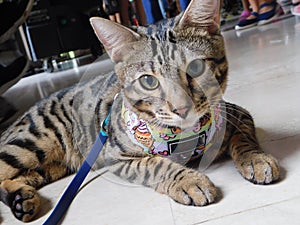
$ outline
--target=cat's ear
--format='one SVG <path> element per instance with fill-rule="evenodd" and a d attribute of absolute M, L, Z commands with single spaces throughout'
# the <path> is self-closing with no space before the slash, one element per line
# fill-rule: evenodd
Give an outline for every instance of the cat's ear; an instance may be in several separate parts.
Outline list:
<path fill-rule="evenodd" d="M 219 31 L 220 23 L 220 17 L 221 1 L 223 0 L 191 0 L 191 1 L 181 18 L 178 25 L 180 28 L 193 26 L 196 27 L 200 27 L 207 28 L 207 30 L 211 33 L 215 33 Z"/>
<path fill-rule="evenodd" d="M 121 25 L 99 17 L 94 17 L 90 19 L 91 24 L 98 38 L 103 45 L 108 54 L 112 60 L 112 61 L 117 62 L 121 60 L 122 60 L 122 52 L 124 52 L 124 49 L 122 49 L 122 46 L 126 46 L 130 43 L 137 41 L 140 37 L 140 35 L 129 29 Z"/>

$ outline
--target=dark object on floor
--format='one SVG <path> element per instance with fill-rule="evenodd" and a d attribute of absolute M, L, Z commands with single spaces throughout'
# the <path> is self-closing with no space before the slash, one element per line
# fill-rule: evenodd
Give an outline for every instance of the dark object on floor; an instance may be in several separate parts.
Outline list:
<path fill-rule="evenodd" d="M 8 102 L 2 97 L 0 95 L 0 124 L 1 124 L 10 118 L 16 113 L 16 109 Z"/>
<path fill-rule="evenodd" d="M 9 65 L 5 67 L 4 67 L 0 65 L 0 95 L 1 95 L 9 88 L 23 77 L 26 72 L 28 67 L 29 67 L 29 62 L 27 58 L 23 56 L 22 56 L 18 58 Z"/>
<path fill-rule="evenodd" d="M 94 1 L 88 0 L 83 2 L 78 0 L 74 1 L 74 0 L 40 0 L 35 3 L 30 15 L 26 20 L 22 27 L 24 32 L 24 36 L 23 43 L 28 47 L 32 61 L 35 62 L 39 60 L 49 59 L 71 51 L 93 49 L 93 52 L 99 52 L 102 48 L 94 32 L 91 27 L 89 20 L 90 13 L 96 13 L 96 15 L 101 12 L 94 8 L 100 4 L 100 2 L 96 3 Z"/>
<path fill-rule="evenodd" d="M 28 17 L 33 5 L 34 0 L 14 0 L 8 1 L 4 0 L 0 5 L 0 19 L 1 23 L 0 30 L 0 43 L 2 43 L 9 39 L 15 32 L 18 28 L 26 19 Z"/>

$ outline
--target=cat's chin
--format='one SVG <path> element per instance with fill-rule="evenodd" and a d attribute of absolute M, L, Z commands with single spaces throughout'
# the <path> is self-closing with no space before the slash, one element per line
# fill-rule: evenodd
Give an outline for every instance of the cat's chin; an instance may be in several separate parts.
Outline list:
<path fill-rule="evenodd" d="M 176 126 L 179 127 L 182 129 L 185 129 L 193 127 L 195 127 L 199 120 L 199 117 L 198 119 L 194 120 L 196 119 L 191 120 L 187 120 L 181 121 L 183 122 L 179 125 L 181 126 Z"/>
<path fill-rule="evenodd" d="M 174 118 L 174 123 L 165 124 L 164 126 L 167 127 L 177 127 L 183 130 L 189 128 L 197 126 L 198 121 L 199 123 L 199 118 L 201 118 L 201 116 L 191 116 L 184 119 L 179 117 L 175 119 Z"/>

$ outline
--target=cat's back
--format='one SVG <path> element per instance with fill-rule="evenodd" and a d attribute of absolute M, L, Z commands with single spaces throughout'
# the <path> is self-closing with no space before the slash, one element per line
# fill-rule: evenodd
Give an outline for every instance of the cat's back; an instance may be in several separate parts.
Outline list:
<path fill-rule="evenodd" d="M 101 120 L 99 115 L 94 112 L 103 110 L 101 104 L 103 98 L 109 99 L 109 92 L 116 92 L 117 81 L 114 74 L 110 73 L 110 74 L 98 76 L 92 79 L 61 90 L 51 95 L 35 104 L 7 129 L 1 136 L 0 141 L 1 145 L 6 144 L 14 140 L 22 140 L 23 144 L 25 141 L 32 143 L 41 142 L 43 148 L 49 146 L 49 140 L 56 140 L 51 144 L 56 143 L 61 148 L 66 150 L 74 147 L 74 143 L 78 144 L 86 142 L 89 146 L 92 140 L 86 140 L 90 135 L 94 136 L 96 132 L 95 121 Z M 91 129 L 91 125 L 95 127 L 94 129 Z"/>

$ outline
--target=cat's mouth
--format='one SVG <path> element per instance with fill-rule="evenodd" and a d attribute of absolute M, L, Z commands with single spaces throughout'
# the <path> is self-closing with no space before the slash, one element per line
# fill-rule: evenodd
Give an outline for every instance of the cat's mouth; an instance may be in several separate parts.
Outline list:
<path fill-rule="evenodd" d="M 160 115 L 162 114 L 157 113 L 158 117 L 148 122 L 154 123 L 158 126 L 166 128 L 170 128 L 177 127 L 181 129 L 185 129 L 197 126 L 198 123 L 201 118 L 205 117 L 206 113 L 198 113 L 192 110 L 193 111 L 190 111 L 184 115 L 178 115 L 178 112 L 170 114 L 165 115 L 167 114 Z"/>

